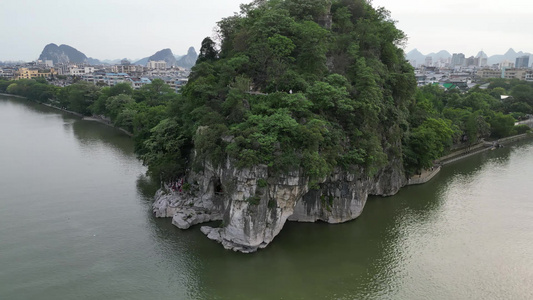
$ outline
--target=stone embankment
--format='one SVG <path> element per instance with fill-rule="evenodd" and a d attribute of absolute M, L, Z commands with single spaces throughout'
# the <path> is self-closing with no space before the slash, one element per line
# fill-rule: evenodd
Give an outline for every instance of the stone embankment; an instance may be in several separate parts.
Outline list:
<path fill-rule="evenodd" d="M 436 175 L 440 172 L 441 168 L 441 166 L 435 166 L 427 170 L 422 170 L 421 174 L 415 175 L 409 178 L 407 184 L 408 185 L 416 185 L 423 184 L 429 181 Z"/>

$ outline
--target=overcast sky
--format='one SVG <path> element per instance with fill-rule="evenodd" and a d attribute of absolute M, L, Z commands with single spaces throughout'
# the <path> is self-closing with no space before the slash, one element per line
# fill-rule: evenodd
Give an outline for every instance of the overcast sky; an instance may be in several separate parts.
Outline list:
<path fill-rule="evenodd" d="M 138 58 L 149 56 L 161 49 L 170 48 L 176 54 L 185 54 L 189 46 L 193 46 L 198 50 L 201 40 L 207 36 L 212 36 L 217 21 L 239 10 L 239 4 L 250 0 L 0 0 L 0 60 L 35 60 L 47 43 L 67 44 L 81 51 L 90 57 L 99 59 Z M 416 48 L 424 54 L 445 49 L 451 52 L 464 52 L 467 56 L 474 55 L 482 49 L 489 55 L 502 54 L 512 47 L 515 51 L 533 52 L 533 0 L 445 0 L 373 0 L 374 6 L 384 6 L 391 12 L 392 18 L 398 21 L 397 26 L 409 36 L 406 52 Z"/>

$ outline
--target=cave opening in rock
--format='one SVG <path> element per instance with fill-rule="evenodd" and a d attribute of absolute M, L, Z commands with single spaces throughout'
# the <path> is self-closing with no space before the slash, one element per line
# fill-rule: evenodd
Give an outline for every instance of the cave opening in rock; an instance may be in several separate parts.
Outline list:
<path fill-rule="evenodd" d="M 223 188 L 221 183 L 220 178 L 215 178 L 214 181 L 214 190 L 215 194 L 222 194 L 223 192 Z"/>

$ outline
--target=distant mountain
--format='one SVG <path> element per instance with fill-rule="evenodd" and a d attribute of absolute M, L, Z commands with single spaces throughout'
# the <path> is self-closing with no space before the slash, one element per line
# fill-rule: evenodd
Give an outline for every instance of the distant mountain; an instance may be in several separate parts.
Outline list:
<path fill-rule="evenodd" d="M 150 57 L 144 58 L 134 63 L 134 64 L 141 65 L 145 65 L 150 61 L 160 61 L 162 60 L 166 62 L 168 67 L 176 66 L 177 62 L 175 57 L 171 50 L 167 48 L 167 49 L 160 50 Z"/>
<path fill-rule="evenodd" d="M 163 60 L 166 62 L 168 67 L 173 66 L 177 66 L 190 69 L 195 63 L 198 55 L 193 47 L 189 47 L 187 55 L 174 55 L 170 49 L 164 49 L 155 53 L 155 54 L 149 57 L 146 57 L 135 62 L 133 64 L 145 66 L 148 62 L 148 61 L 152 60 L 156 61 Z"/>
<path fill-rule="evenodd" d="M 425 59 L 429 56 L 432 57 L 432 62 L 436 62 L 442 59 L 447 59 L 452 57 L 452 56 L 448 51 L 444 50 L 442 50 L 436 53 L 430 53 L 426 55 L 425 55 L 416 49 L 413 50 L 406 54 L 406 59 L 409 61 L 416 61 L 416 65 L 420 65 L 425 63 Z"/>
<path fill-rule="evenodd" d="M 198 57 L 198 55 L 196 52 L 194 47 L 191 47 L 188 49 L 188 53 L 177 61 L 177 66 L 189 69 L 193 67 L 195 64 Z"/>
<path fill-rule="evenodd" d="M 89 60 L 86 55 L 74 48 L 70 46 L 62 44 L 63 45 L 58 46 L 52 43 L 45 46 L 40 56 L 39 55 L 39 60 L 52 60 L 54 64 L 63 63 L 67 64 L 70 63 L 89 63 Z"/>
<path fill-rule="evenodd" d="M 412 62 L 416 62 L 416 65 L 424 64 L 426 55 L 423 54 L 416 49 L 414 49 L 412 50 L 406 54 L 406 59 L 412 63 Z"/>
<path fill-rule="evenodd" d="M 442 50 L 436 53 L 431 53 L 425 56 L 431 56 L 434 63 L 435 62 L 441 60 L 441 59 L 445 59 L 445 60 L 452 57 L 452 56 L 449 52 L 445 50 Z"/>
<path fill-rule="evenodd" d="M 91 65 L 99 65 L 103 64 L 100 60 L 89 57 L 88 59 L 88 63 Z"/>
<path fill-rule="evenodd" d="M 146 66 L 147 62 L 149 61 L 149 57 L 145 57 L 145 58 L 139 60 L 133 63 L 135 65 L 139 65 Z"/>
<path fill-rule="evenodd" d="M 530 53 L 525 53 L 521 51 L 519 52 L 514 51 L 514 49 L 510 48 L 505 54 L 501 55 L 495 55 L 488 57 L 488 64 L 491 65 L 500 63 L 506 60 L 510 61 L 514 63 L 516 60 L 516 58 L 524 56 L 529 56 L 530 58 L 530 62 L 532 62 L 533 60 L 533 55 Z"/>

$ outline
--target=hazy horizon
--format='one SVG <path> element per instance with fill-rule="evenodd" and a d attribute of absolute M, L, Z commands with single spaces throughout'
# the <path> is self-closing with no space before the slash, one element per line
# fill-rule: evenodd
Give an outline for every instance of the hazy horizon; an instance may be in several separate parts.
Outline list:
<path fill-rule="evenodd" d="M 149 56 L 162 49 L 170 48 L 175 55 L 184 55 L 191 46 L 198 50 L 203 38 L 213 35 L 216 22 L 239 11 L 239 5 L 251 1 L 235 0 L 218 1 L 214 0 L 183 1 L 161 0 L 146 1 L 138 0 L 97 0 L 85 1 L 57 0 L 52 2 L 41 0 L 20 0 L 4 2 L 0 15 L 0 24 L 5 29 L 1 40 L 4 47 L 0 47 L 0 61 L 30 61 L 38 58 L 45 45 L 52 43 L 70 45 L 90 57 L 102 60 L 126 59 L 135 60 Z M 400 1 L 384 0 L 372 0 L 373 7 L 384 7 L 391 12 L 391 18 L 397 21 L 396 26 L 409 37 L 404 49 L 406 53 L 415 49 L 425 54 L 446 50 L 453 53 L 477 54 L 481 49 L 488 55 L 503 54 L 511 48 L 517 51 L 533 53 L 532 37 L 533 32 L 519 29 L 533 27 L 533 20 L 530 16 L 533 9 L 533 2 L 522 0 L 510 0 L 505 2 L 489 0 L 483 2 L 470 0 L 463 1 L 409 0 Z"/>

